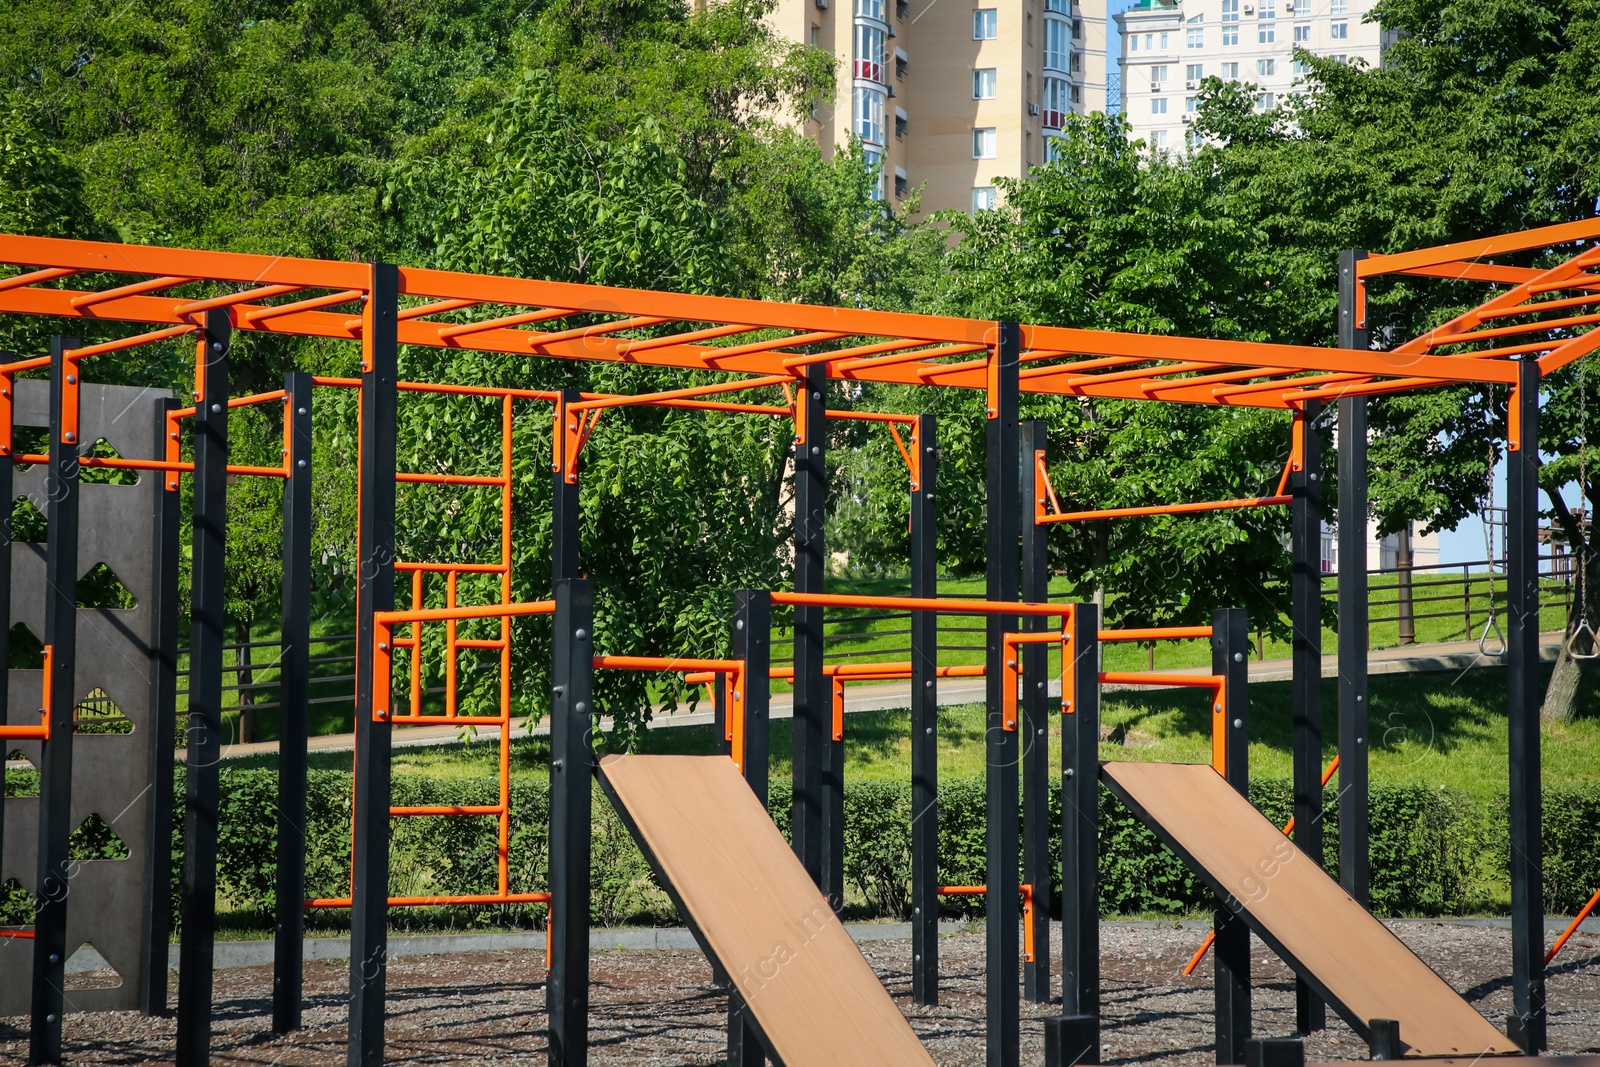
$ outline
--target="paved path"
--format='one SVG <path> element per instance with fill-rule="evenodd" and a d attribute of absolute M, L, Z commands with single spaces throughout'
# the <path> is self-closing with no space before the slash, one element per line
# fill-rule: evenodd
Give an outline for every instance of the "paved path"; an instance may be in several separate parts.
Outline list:
<path fill-rule="evenodd" d="M 1368 656 L 1369 674 L 1467 670 L 1476 666 L 1497 666 L 1503 660 L 1481 655 L 1474 640 L 1375 650 Z M 846 713 L 907 708 L 910 703 L 910 682 L 847 686 L 845 707 Z M 453 726 L 419 727 L 394 730 L 392 748 L 417 747 L 449 743 L 457 739 L 459 731 Z M 984 679 L 959 678 L 940 681 L 937 696 L 941 706 L 981 703 L 985 698 Z M 707 702 L 703 701 L 696 710 L 655 714 L 650 728 L 709 725 L 714 719 Z M 1250 680 L 1260 682 L 1290 680 L 1292 673 L 1289 659 L 1255 661 L 1250 664 Z M 353 734 L 337 734 L 310 738 L 310 752 L 352 751 Z M 222 759 L 276 754 L 277 742 L 223 746 Z M 793 717 L 793 694 L 776 692 L 771 699 L 770 716 L 773 720 Z M 1547 662 L 1556 659 L 1562 634 L 1541 634 L 1541 658 Z M 1322 672 L 1324 677 L 1337 677 L 1337 656 L 1323 656 Z M 530 731 L 533 736 L 548 736 L 548 723 L 536 723 Z M 474 740 L 481 742 L 496 740 L 497 733 L 480 730 Z M 1193 667 L 1155 673 L 1193 673 Z M 1105 692 L 1130 688 L 1122 685 L 1105 685 Z M 1058 685 L 1053 680 L 1050 692 L 1058 694 Z"/>

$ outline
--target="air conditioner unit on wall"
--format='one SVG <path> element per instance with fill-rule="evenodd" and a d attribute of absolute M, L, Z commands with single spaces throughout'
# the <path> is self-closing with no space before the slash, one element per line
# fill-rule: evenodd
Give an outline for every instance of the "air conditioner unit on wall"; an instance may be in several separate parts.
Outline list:
<path fill-rule="evenodd" d="M 1027 106 L 1029 115 L 1036 116 L 1040 114 L 1040 108 L 1038 104 L 1030 102 Z"/>
<path fill-rule="evenodd" d="M 1194 90 L 1198 88 L 1198 82 L 1194 81 L 1185 81 L 1185 88 L 1188 90 Z"/>
<path fill-rule="evenodd" d="M 815 0 L 815 5 L 818 10 L 826 10 L 828 6 L 828 0 Z"/>

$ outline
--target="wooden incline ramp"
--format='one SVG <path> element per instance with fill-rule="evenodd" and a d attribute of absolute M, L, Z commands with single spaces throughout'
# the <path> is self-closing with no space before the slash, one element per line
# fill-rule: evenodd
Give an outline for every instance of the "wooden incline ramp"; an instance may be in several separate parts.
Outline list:
<path fill-rule="evenodd" d="M 1238 912 L 1251 929 L 1314 988 L 1362 1038 L 1370 1038 L 1369 1019 L 1397 1019 L 1407 1056 L 1456 1057 L 1517 1053 L 1521 1051 L 1294 845 L 1208 765 L 1110 762 L 1102 764 L 1101 777 L 1115 794 L 1217 892 L 1238 902 Z"/>
<path fill-rule="evenodd" d="M 932 1067 L 932 1060 L 731 760 L 725 757 L 610 755 L 600 762 L 600 782 L 714 965 L 733 982 L 775 1058 L 785 1067 L 837 1067 L 850 1064 Z"/>

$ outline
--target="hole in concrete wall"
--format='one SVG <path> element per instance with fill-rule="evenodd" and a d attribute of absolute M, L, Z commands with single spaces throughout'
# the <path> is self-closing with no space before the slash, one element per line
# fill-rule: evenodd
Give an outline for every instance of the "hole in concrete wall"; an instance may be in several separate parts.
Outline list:
<path fill-rule="evenodd" d="M 32 427 L 16 426 L 13 431 L 13 448 L 16 455 L 44 455 L 48 454 L 49 438 L 48 427 Z M 17 466 L 18 473 L 31 468 L 32 464 Z"/>
<path fill-rule="evenodd" d="M 79 479 L 81 483 L 100 484 L 129 485 L 137 484 L 140 472 L 126 469 L 106 468 L 83 465 L 79 471 Z M 119 459 L 124 457 L 104 438 L 99 438 L 88 451 L 80 454 L 80 459 Z"/>
<path fill-rule="evenodd" d="M 9 878 L 0 884 L 0 926 L 11 927 L 27 926 L 33 923 L 36 912 L 36 903 L 32 894 L 25 890 L 17 879 Z"/>
<path fill-rule="evenodd" d="M 99 562 L 79 579 L 77 590 L 77 604 L 79 608 L 127 610 L 137 607 L 137 600 L 120 579 L 104 562 Z"/>
<path fill-rule="evenodd" d="M 117 988 L 122 985 L 122 977 L 89 942 L 84 942 L 65 962 L 65 989 L 74 990 Z"/>
<path fill-rule="evenodd" d="M 46 516 L 29 496 L 20 496 L 13 503 L 11 519 L 12 539 L 19 542 L 46 543 L 48 539 L 48 526 Z"/>
<path fill-rule="evenodd" d="M 43 643 L 24 623 L 17 623 L 11 627 L 9 634 L 8 657 L 8 668 L 23 670 L 43 670 Z"/>
<path fill-rule="evenodd" d="M 105 859 L 116 860 L 127 859 L 130 854 L 126 845 L 106 820 L 96 812 L 88 817 L 73 831 L 69 840 L 69 858 L 77 860 L 88 860 Z"/>
<path fill-rule="evenodd" d="M 75 723 L 74 732 L 78 734 L 128 734 L 134 732 L 134 724 L 102 688 L 93 688 L 81 701 L 75 709 Z"/>
<path fill-rule="evenodd" d="M 6 755 L 4 773 L 4 796 L 9 797 L 35 797 L 39 795 L 39 777 L 37 768 L 19 749 L 13 749 Z"/>

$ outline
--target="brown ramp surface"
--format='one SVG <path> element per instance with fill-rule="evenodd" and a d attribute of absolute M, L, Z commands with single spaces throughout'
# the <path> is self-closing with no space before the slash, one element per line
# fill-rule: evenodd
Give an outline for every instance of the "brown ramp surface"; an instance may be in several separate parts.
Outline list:
<path fill-rule="evenodd" d="M 1249 927 L 1324 997 L 1362 1038 L 1370 1038 L 1369 1019 L 1398 1019 L 1407 1056 L 1444 1057 L 1518 1053 L 1516 1046 L 1374 918 L 1209 766 L 1132 762 L 1102 763 L 1101 776 L 1115 794 L 1218 893 L 1232 900 Z"/>
<path fill-rule="evenodd" d="M 600 776 L 603 787 L 678 906 L 708 957 L 731 979 L 782 1067 L 836 1067 L 847 1064 L 932 1066 L 933 1061 L 729 758 L 655 755 L 611 755 L 601 761 Z"/>

